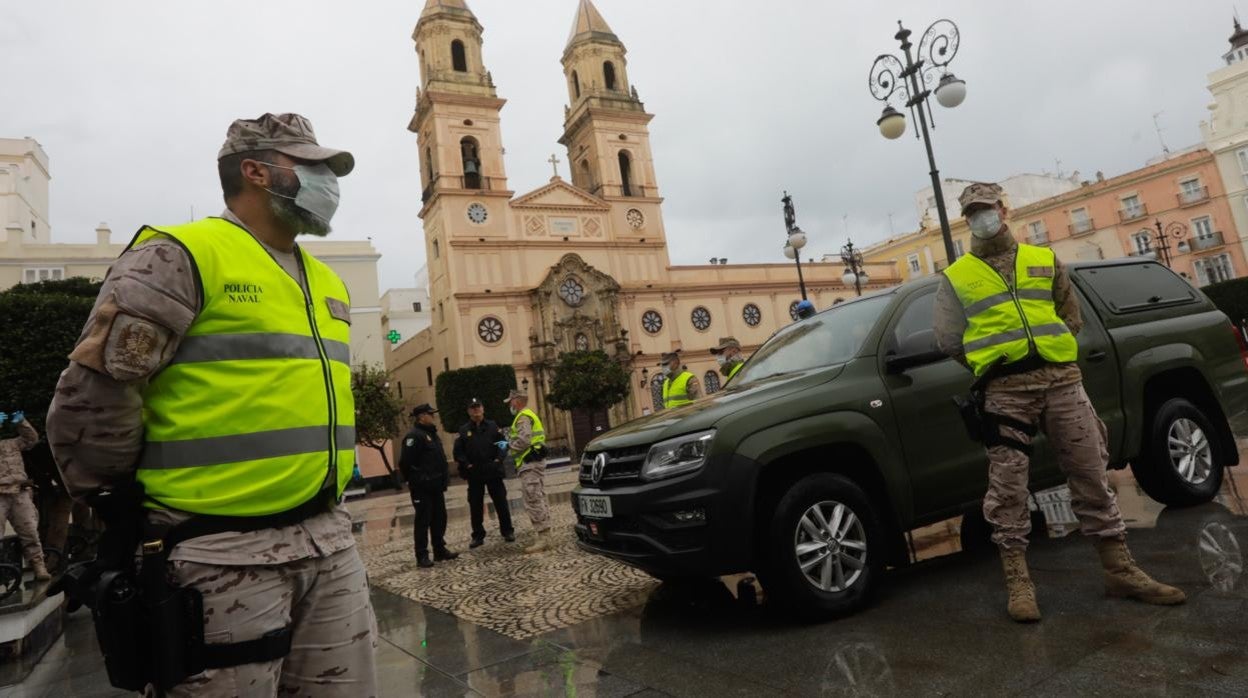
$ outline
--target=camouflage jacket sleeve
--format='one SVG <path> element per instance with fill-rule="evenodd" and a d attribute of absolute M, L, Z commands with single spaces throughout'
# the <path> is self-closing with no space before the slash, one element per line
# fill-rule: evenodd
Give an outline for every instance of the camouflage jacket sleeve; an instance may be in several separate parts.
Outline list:
<path fill-rule="evenodd" d="M 123 254 L 111 268 L 77 344 L 69 356 L 70 364 L 60 377 L 47 419 L 48 441 L 70 496 L 79 497 L 132 477 L 143 442 L 142 415 L 142 390 L 148 379 L 168 364 L 198 311 L 200 302 L 192 266 L 185 252 L 173 242 L 158 239 Z"/>
<path fill-rule="evenodd" d="M 1080 303 L 1077 293 L 1073 287 L 1069 272 L 1060 261 L 1055 259 L 1053 295 L 1058 314 L 1073 334 L 1078 334 L 1083 326 Z"/>
<path fill-rule="evenodd" d="M 521 417 L 516 422 L 516 435 L 509 440 L 509 450 L 516 454 L 522 453 L 529 448 L 531 444 L 533 423 L 531 419 L 527 417 Z"/>
<path fill-rule="evenodd" d="M 695 375 L 687 384 L 687 391 L 688 399 L 695 400 L 701 396 L 701 387 Z"/>
<path fill-rule="evenodd" d="M 33 448 L 39 442 L 39 434 L 32 424 L 28 420 L 24 420 L 17 425 L 18 433 L 18 448 L 23 451 L 27 451 Z"/>
<path fill-rule="evenodd" d="M 967 365 L 963 347 L 963 338 L 967 325 L 967 320 L 961 303 L 948 277 L 943 277 L 935 298 L 933 328 L 937 345 L 940 350 L 963 365 Z"/>

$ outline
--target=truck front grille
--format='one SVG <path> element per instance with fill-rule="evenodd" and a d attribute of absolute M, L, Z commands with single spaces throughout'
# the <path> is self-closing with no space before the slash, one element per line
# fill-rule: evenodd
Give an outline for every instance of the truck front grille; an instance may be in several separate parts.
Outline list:
<path fill-rule="evenodd" d="M 580 465 L 579 480 L 582 484 L 603 487 L 640 482 L 641 470 L 649 450 L 649 446 L 639 446 L 607 451 L 607 462 L 598 484 L 593 481 L 593 468 L 595 460 L 601 452 L 585 452 Z"/>

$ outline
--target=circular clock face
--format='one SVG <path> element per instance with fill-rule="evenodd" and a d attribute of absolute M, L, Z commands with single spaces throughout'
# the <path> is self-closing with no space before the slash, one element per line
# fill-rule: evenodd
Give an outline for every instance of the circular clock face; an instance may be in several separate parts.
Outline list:
<path fill-rule="evenodd" d="M 643 227 L 645 223 L 645 218 L 641 211 L 635 208 L 627 210 L 626 215 L 626 220 L 629 226 L 634 229 L 639 229 Z"/>
<path fill-rule="evenodd" d="M 743 318 L 748 326 L 755 327 L 761 323 L 761 310 L 757 305 L 750 303 L 743 308 Z"/>
<path fill-rule="evenodd" d="M 663 324 L 663 319 L 659 313 L 653 310 L 647 310 L 642 317 L 642 324 L 643 328 L 647 333 L 656 334 L 662 330 Z"/>
<path fill-rule="evenodd" d="M 482 224 L 488 219 L 488 210 L 481 203 L 472 203 L 467 210 L 467 214 L 470 221 L 476 224 Z"/>
<path fill-rule="evenodd" d="M 558 293 L 561 298 L 570 306 L 578 306 L 584 301 L 585 295 L 585 291 L 579 280 L 574 277 L 569 277 L 560 285 Z"/>
<path fill-rule="evenodd" d="M 494 344 L 499 342 L 503 336 L 503 325 L 499 319 L 492 317 L 486 317 L 480 321 L 477 328 L 479 337 L 483 341 L 490 344 Z"/>
<path fill-rule="evenodd" d="M 709 310 L 704 307 L 699 306 L 692 311 L 691 316 L 691 321 L 695 328 L 701 331 L 707 330 L 711 324 L 711 315 Z"/>

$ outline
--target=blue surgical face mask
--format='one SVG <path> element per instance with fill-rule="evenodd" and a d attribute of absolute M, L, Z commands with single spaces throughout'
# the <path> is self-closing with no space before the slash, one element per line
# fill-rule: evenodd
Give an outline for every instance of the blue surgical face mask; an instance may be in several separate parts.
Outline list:
<path fill-rule="evenodd" d="M 999 233 L 1002 225 L 999 211 L 994 208 L 977 210 L 968 217 L 968 224 L 973 235 L 980 239 L 990 239 Z"/>
<path fill-rule="evenodd" d="M 292 167 L 266 163 L 270 166 L 291 170 L 295 173 L 300 185 L 297 193 L 293 197 L 268 189 L 269 194 L 292 200 L 296 206 L 317 218 L 325 224 L 327 228 L 338 206 L 340 197 L 338 179 L 326 163 L 311 165 L 300 164 Z"/>

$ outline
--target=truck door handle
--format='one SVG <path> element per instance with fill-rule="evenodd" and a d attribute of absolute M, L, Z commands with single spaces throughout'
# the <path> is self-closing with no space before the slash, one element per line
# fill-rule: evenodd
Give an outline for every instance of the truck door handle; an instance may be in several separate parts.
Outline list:
<path fill-rule="evenodd" d="M 1100 350 L 1094 350 L 1088 354 L 1087 359 L 1090 362 L 1099 362 L 1104 361 L 1107 357 L 1107 352 Z"/>

